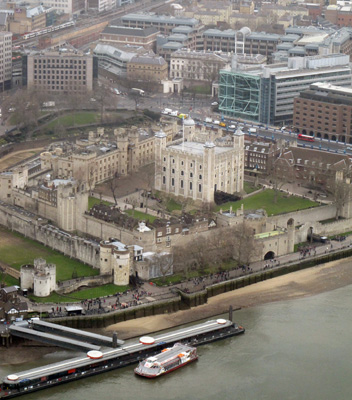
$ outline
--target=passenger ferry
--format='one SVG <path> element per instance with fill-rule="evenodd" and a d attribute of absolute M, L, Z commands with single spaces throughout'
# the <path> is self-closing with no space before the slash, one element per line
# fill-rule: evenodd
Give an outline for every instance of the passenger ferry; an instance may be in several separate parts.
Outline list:
<path fill-rule="evenodd" d="M 161 375 L 166 374 L 186 365 L 193 361 L 198 360 L 197 349 L 193 347 L 179 343 L 177 343 L 172 347 L 163 349 L 162 352 L 157 355 L 150 357 L 139 363 L 138 367 L 134 369 L 135 374 L 145 377 L 150 378 L 155 378 Z"/>
<path fill-rule="evenodd" d="M 176 342 L 181 342 L 186 345 L 196 346 L 209 343 L 244 333 L 245 329 L 230 320 L 222 319 L 217 319 L 169 332 L 159 334 L 155 338 L 149 337 L 141 337 L 138 341 L 132 340 L 117 348 L 105 348 L 100 351 L 92 350 L 87 353 L 75 358 L 8 375 L 0 383 L 0 399 L 4 399 L 13 398 L 25 394 L 98 374 L 137 363 L 145 358 L 158 354 L 167 346 L 173 346 Z"/>

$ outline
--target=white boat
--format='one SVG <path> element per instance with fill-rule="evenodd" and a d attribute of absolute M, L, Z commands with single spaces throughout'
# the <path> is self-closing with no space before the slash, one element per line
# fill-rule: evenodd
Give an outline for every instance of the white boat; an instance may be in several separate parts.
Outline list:
<path fill-rule="evenodd" d="M 149 357 L 141 362 L 139 363 L 138 367 L 134 369 L 135 374 L 145 377 L 150 378 L 155 378 L 161 375 L 166 374 L 186 365 L 193 361 L 197 360 L 198 358 L 197 352 L 196 348 L 186 345 L 180 343 L 176 343 L 173 347 L 169 348 L 165 348 L 162 352 L 154 356 Z"/>

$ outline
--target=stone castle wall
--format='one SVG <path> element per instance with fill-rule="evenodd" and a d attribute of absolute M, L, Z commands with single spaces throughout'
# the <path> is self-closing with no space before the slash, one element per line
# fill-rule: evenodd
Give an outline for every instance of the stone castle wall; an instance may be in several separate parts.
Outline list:
<path fill-rule="evenodd" d="M 59 251 L 65 255 L 79 260 L 95 268 L 99 268 L 100 264 L 99 251 L 99 243 L 76 236 L 68 234 L 51 225 L 47 224 L 47 221 L 37 217 L 36 215 L 25 211 L 20 208 L 14 206 L 10 206 L 0 201 L 0 224 L 11 230 L 18 232 L 51 248 Z"/>

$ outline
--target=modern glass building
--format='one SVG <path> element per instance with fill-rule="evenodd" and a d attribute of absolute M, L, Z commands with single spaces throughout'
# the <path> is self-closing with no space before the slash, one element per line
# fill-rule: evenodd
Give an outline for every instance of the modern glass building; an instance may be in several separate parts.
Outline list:
<path fill-rule="evenodd" d="M 259 75 L 254 75 L 243 73 L 220 70 L 219 97 L 219 109 L 226 115 L 247 120 L 259 121 L 260 95 L 260 87 L 261 79 Z"/>
<path fill-rule="evenodd" d="M 342 54 L 334 54 L 319 56 L 297 57 L 289 58 L 287 62 L 243 69 L 236 63 L 231 71 L 221 70 L 219 80 L 219 110 L 225 115 L 232 117 L 273 125 L 285 125 L 292 122 L 293 116 L 293 107 L 294 99 L 304 90 L 308 89 L 311 84 L 319 82 L 325 82 L 344 87 L 351 87 L 352 81 L 352 70 L 348 55 Z"/>

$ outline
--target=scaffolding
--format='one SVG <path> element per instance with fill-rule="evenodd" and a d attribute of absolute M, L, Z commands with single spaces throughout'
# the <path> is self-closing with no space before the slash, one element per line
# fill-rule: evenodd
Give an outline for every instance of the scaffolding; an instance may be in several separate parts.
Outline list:
<path fill-rule="evenodd" d="M 260 88 L 261 80 L 260 75 L 252 75 L 243 73 L 220 70 L 219 95 L 219 110 L 225 115 L 237 118 L 259 122 L 260 106 Z"/>

